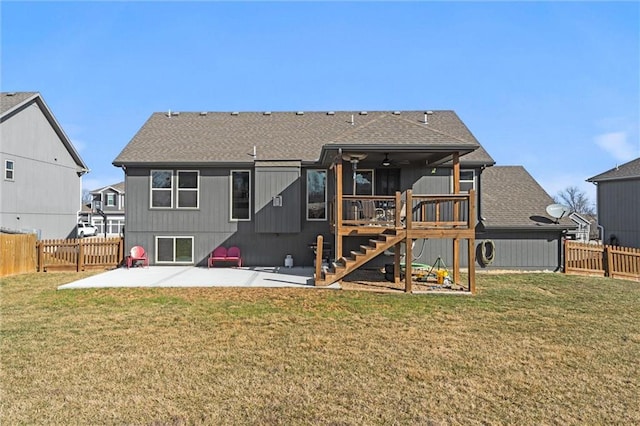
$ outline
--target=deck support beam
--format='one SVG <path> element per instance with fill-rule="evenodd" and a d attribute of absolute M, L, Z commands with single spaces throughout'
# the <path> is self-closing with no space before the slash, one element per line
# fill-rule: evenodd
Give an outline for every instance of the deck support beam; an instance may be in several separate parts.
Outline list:
<path fill-rule="evenodd" d="M 343 254 L 343 248 L 342 244 L 343 240 L 343 201 L 343 173 L 342 158 L 339 158 L 335 166 L 335 183 L 336 187 L 335 192 L 336 192 L 335 207 L 335 250 L 335 260 L 340 259 Z"/>

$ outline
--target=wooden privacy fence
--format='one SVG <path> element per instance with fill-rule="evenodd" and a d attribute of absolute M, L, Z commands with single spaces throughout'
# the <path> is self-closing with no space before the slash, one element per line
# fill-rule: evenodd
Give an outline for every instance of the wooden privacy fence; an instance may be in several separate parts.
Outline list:
<path fill-rule="evenodd" d="M 36 242 L 37 238 L 36 234 L 10 234 L 0 233 L 0 276 L 5 276 L 26 273 L 35 272 L 37 267 L 36 260 Z"/>
<path fill-rule="evenodd" d="M 99 269 L 118 266 L 123 261 L 123 238 L 119 237 L 113 238 L 97 238 L 77 239 L 55 240 L 41 240 L 37 242 L 37 251 L 38 271 L 60 270 L 83 271 L 89 269 Z"/>
<path fill-rule="evenodd" d="M 630 279 L 640 281 L 640 249 L 615 246 L 586 244 L 567 240 L 565 243 L 565 273 L 570 274 L 580 274 L 606 276 L 614 278 Z"/>

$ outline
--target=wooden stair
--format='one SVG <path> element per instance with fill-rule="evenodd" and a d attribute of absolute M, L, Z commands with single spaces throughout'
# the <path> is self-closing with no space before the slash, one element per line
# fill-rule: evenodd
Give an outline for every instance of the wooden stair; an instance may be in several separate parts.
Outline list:
<path fill-rule="evenodd" d="M 342 257 L 335 262 L 330 271 L 323 273 L 321 277 L 316 277 L 315 286 L 327 286 L 336 282 L 368 262 L 390 248 L 402 241 L 406 238 L 406 231 L 389 229 L 378 235 L 376 239 L 369 239 L 369 245 L 361 245 L 359 251 L 351 251 L 349 258 Z"/>

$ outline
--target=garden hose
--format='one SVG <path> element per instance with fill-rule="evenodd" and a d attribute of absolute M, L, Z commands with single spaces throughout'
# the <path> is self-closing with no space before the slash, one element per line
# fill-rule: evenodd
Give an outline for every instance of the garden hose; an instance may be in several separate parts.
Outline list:
<path fill-rule="evenodd" d="M 493 240 L 483 240 L 480 244 L 480 255 L 481 261 L 484 266 L 488 266 L 494 261 L 495 257 L 495 244 Z"/>

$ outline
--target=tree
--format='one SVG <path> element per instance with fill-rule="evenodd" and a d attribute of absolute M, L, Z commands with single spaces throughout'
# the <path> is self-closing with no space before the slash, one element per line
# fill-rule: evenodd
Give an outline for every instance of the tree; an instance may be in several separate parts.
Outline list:
<path fill-rule="evenodd" d="M 585 192 L 574 186 L 570 186 L 559 192 L 554 198 L 554 202 L 565 205 L 569 207 L 571 211 L 579 214 L 595 216 L 595 208 L 593 204 L 589 199 Z"/>
<path fill-rule="evenodd" d="M 86 205 L 86 204 L 90 204 L 92 200 L 92 196 L 90 192 L 90 190 L 82 188 L 82 203 Z"/>

